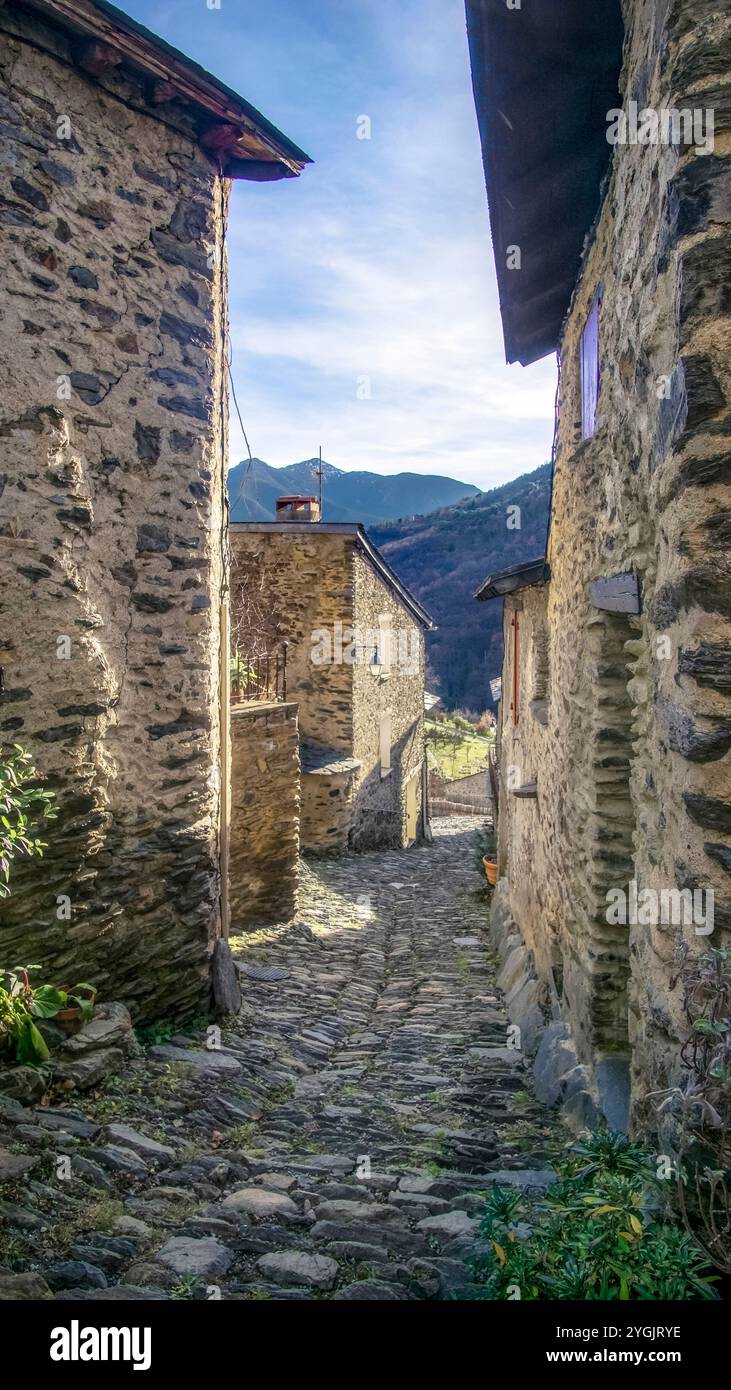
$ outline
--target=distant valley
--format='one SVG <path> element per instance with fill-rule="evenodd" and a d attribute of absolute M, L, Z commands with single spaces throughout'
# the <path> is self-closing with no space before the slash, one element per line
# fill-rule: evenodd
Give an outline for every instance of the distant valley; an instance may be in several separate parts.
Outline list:
<path fill-rule="evenodd" d="M 436 621 L 438 631 L 427 635 L 428 674 L 426 687 L 440 694 L 446 707 L 480 712 L 491 705 L 488 682 L 502 671 L 502 601 L 476 602 L 473 594 L 489 573 L 544 554 L 550 498 L 550 465 L 546 465 L 505 485 L 415 519 L 369 527 L 369 534 L 402 579 L 410 587 Z M 517 519 L 507 508 L 519 507 L 520 527 L 508 528 L 508 518 Z"/>
<path fill-rule="evenodd" d="M 357 521 L 365 525 L 423 514 L 479 494 L 476 487 L 446 477 L 413 473 L 383 475 L 367 472 L 347 472 L 323 461 L 323 520 L 336 522 Z M 276 497 L 296 493 L 317 495 L 318 481 L 314 471 L 318 465 L 317 459 L 309 459 L 281 468 L 275 468 L 258 459 L 244 461 L 228 470 L 228 485 L 232 522 L 274 520 Z"/>

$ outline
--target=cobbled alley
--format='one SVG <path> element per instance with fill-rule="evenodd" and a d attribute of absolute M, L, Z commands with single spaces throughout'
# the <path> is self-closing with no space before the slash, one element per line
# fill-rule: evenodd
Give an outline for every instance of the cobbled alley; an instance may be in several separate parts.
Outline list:
<path fill-rule="evenodd" d="M 4 1232 L 0 1246 L 0 1286 L 30 1297 L 402 1300 L 476 1297 L 470 1267 L 485 1193 L 496 1180 L 540 1188 L 560 1137 L 556 1120 L 532 1101 L 529 1075 L 510 1041 L 487 938 L 487 894 L 479 874 L 475 821 L 437 821 L 433 846 L 309 861 L 304 867 L 298 923 L 232 938 L 245 1000 L 241 1016 L 218 1032 L 202 1021 L 180 1034 L 143 1036 L 144 1049 L 95 1091 L 54 1093 L 32 1109 L 0 1096 L 0 1172 Z"/>

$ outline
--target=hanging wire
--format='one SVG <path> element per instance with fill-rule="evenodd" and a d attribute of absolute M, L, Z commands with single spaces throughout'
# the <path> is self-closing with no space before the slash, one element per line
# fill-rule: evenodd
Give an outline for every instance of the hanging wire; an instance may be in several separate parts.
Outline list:
<path fill-rule="evenodd" d="M 228 340 L 227 367 L 232 397 L 248 454 L 248 464 L 239 486 L 239 491 L 236 499 L 231 499 L 230 505 L 232 509 L 237 501 L 244 500 L 244 487 L 245 481 L 252 472 L 254 462 L 248 438 L 237 399 L 232 371 L 232 364 L 233 352 L 231 340 L 229 333 Z"/>
<path fill-rule="evenodd" d="M 229 380 L 236 411 L 248 454 L 249 462 L 248 473 L 253 465 L 253 459 L 246 431 L 243 422 L 236 395 L 234 382 L 232 372 L 232 361 L 233 353 L 231 340 L 229 334 L 228 341 L 228 350 L 227 363 Z"/>

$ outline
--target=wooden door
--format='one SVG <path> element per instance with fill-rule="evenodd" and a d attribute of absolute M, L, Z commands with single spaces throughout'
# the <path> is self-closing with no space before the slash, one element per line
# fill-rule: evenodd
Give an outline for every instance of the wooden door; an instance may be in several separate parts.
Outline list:
<path fill-rule="evenodd" d="M 417 839 L 419 825 L 421 780 L 420 774 L 416 774 L 410 778 L 406 785 L 406 793 L 405 797 L 406 807 L 406 840 L 408 845 Z"/>

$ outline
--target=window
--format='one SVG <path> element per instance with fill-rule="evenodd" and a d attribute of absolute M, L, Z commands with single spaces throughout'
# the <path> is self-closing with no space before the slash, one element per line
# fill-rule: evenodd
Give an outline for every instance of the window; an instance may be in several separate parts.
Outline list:
<path fill-rule="evenodd" d="M 391 770 L 391 747 L 392 737 L 391 716 L 388 712 L 381 715 L 379 730 L 379 753 L 381 777 L 387 776 Z"/>
<path fill-rule="evenodd" d="M 586 439 L 594 435 L 596 425 L 597 406 L 599 387 L 599 310 L 601 295 L 597 294 L 592 304 L 581 338 L 581 396 L 582 438 Z"/>
<path fill-rule="evenodd" d="M 510 706 L 514 725 L 518 726 L 519 720 L 520 670 L 519 672 L 520 650 L 519 615 L 517 611 L 513 614 L 511 622 L 512 640 L 512 688 Z"/>

